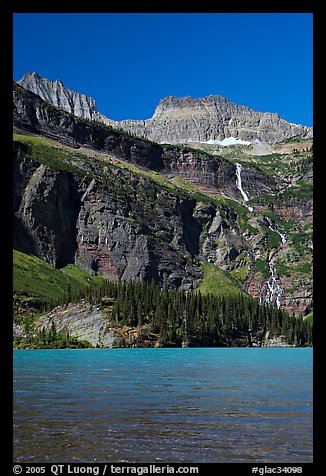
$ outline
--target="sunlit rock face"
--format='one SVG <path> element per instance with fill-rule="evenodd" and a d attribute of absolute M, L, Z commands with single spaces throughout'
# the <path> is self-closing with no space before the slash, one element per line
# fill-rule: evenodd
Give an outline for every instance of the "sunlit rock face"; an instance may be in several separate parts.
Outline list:
<path fill-rule="evenodd" d="M 249 144 L 257 140 L 268 143 L 273 143 L 289 139 L 307 139 L 312 138 L 313 134 L 312 128 L 287 122 L 274 113 L 256 111 L 248 107 L 233 103 L 223 96 L 213 95 L 202 98 L 195 98 L 188 96 L 180 98 L 173 96 L 169 96 L 161 99 L 152 117 L 144 120 L 133 120 L 113 121 L 97 111 L 96 100 L 65 87 L 61 80 L 52 81 L 42 77 L 35 72 L 26 74 L 18 83 L 25 88 L 33 92 L 49 103 L 61 109 L 88 120 L 96 120 L 120 128 L 133 134 L 160 143 L 178 144 L 191 142 L 227 145 L 234 144 Z"/>

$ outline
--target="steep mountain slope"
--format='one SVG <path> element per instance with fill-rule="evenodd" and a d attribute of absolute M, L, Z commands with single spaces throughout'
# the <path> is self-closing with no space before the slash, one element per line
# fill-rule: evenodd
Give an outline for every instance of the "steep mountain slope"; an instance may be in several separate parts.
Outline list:
<path fill-rule="evenodd" d="M 77 118 L 50 105 L 34 94 L 16 85 L 14 89 L 14 123 L 17 134 L 14 138 L 15 222 L 15 246 L 60 268 L 72 262 L 89 272 L 115 279 L 155 281 L 162 286 L 190 290 L 198 286 L 207 291 L 234 287 L 245 291 L 261 300 L 304 315 L 312 309 L 311 263 L 312 259 L 312 150 L 256 158 L 238 147 L 225 149 L 225 158 L 199 150 L 177 146 L 163 146 L 136 138 L 107 126 Z"/>
<path fill-rule="evenodd" d="M 302 148 L 291 153 L 256 157 L 251 155 L 249 146 L 219 148 L 217 153 L 214 145 L 197 144 L 217 155 L 212 155 L 203 150 L 176 146 L 162 146 L 147 140 L 142 140 L 94 121 L 87 121 L 53 107 L 36 95 L 15 84 L 14 89 L 14 125 L 17 132 L 40 134 L 49 139 L 17 135 L 14 144 L 15 172 L 15 243 L 17 248 L 36 255 L 59 268 L 73 262 L 95 275 L 99 273 L 114 279 L 154 280 L 171 288 L 193 289 L 210 275 L 222 277 L 221 272 L 226 272 L 236 285 L 259 299 L 303 314 L 310 311 L 312 304 L 311 262 L 312 256 L 312 151 Z"/>
<path fill-rule="evenodd" d="M 204 98 L 195 98 L 189 97 L 179 98 L 171 96 L 162 99 L 156 109 L 152 118 L 144 120 L 126 120 L 119 122 L 110 119 L 97 112 L 95 101 L 87 96 L 76 93 L 65 87 L 60 79 L 54 82 L 42 77 L 36 73 L 27 73 L 18 83 L 27 89 L 35 93 L 53 105 L 85 119 L 95 120 L 120 128 L 137 136 L 149 139 L 159 143 L 165 143 L 176 144 L 194 142 L 217 142 L 232 138 L 236 141 L 247 141 L 252 142 L 256 140 L 272 143 L 288 139 L 309 139 L 313 136 L 312 128 L 287 122 L 274 113 L 256 111 L 244 106 L 238 105 L 221 96 L 212 95 Z"/>

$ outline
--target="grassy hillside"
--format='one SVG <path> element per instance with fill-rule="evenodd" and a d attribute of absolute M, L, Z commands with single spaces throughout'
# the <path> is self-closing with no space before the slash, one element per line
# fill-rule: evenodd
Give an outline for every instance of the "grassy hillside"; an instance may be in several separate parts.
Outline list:
<path fill-rule="evenodd" d="M 40 304 L 52 301 L 54 303 L 58 302 L 63 295 L 69 290 L 73 291 L 77 291 L 86 287 L 92 284 L 100 284 L 101 278 L 97 277 L 93 277 L 76 266 L 71 264 L 62 269 L 56 269 L 49 264 L 34 256 L 30 255 L 14 250 L 13 255 L 13 287 L 14 293 L 30 297 L 35 302 Z"/>
<path fill-rule="evenodd" d="M 235 281 L 230 274 L 225 272 L 213 264 L 209 263 L 205 263 L 203 266 L 204 275 L 203 279 L 198 288 L 202 294 L 212 294 L 216 296 L 223 295 L 233 295 L 237 294 L 242 290 L 238 286 Z"/>

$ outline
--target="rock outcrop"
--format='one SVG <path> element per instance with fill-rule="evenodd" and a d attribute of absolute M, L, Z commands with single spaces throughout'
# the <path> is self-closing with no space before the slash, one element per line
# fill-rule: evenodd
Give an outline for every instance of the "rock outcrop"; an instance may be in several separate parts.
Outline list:
<path fill-rule="evenodd" d="M 79 340 L 84 340 L 90 343 L 94 347 L 106 347 L 110 348 L 114 345 L 115 339 L 115 335 L 108 327 L 108 323 L 100 309 L 84 302 L 77 304 L 72 304 L 62 307 L 57 307 L 50 312 L 38 318 L 35 324 L 36 329 L 40 331 L 43 328 L 47 330 L 51 329 L 52 322 L 55 322 L 57 332 L 68 333 Z"/>
<path fill-rule="evenodd" d="M 102 122 L 124 130 L 137 136 L 149 139 L 158 143 L 178 144 L 192 142 L 196 143 L 222 141 L 229 138 L 242 141 L 252 142 L 256 140 L 268 143 L 273 143 L 289 139 L 308 139 L 313 137 L 313 128 L 290 123 L 281 118 L 275 113 L 256 111 L 248 107 L 233 103 L 223 96 L 213 95 L 202 98 L 193 98 L 189 96 L 181 98 L 170 96 L 163 98 L 158 105 L 152 118 L 144 120 L 133 120 L 113 121 L 98 112 L 95 101 L 82 94 L 74 92 L 64 86 L 61 80 L 51 81 L 35 73 L 27 73 L 18 83 L 27 89 L 33 92 L 51 104 L 57 107 L 83 118 Z"/>
<path fill-rule="evenodd" d="M 58 332 L 64 333 L 79 340 L 86 341 L 90 343 L 93 347 L 107 348 L 122 347 L 156 347 L 159 335 L 146 331 L 140 332 L 139 328 L 125 325 L 121 326 L 114 325 L 108 313 L 104 311 L 101 307 L 89 304 L 83 300 L 78 303 L 73 303 L 63 306 L 59 306 L 55 308 L 50 312 L 38 317 L 35 321 L 35 327 L 37 331 L 45 330 L 50 332 L 53 322 Z M 17 326 L 15 326 L 16 335 L 20 335 L 23 331 Z"/>
<path fill-rule="evenodd" d="M 46 78 L 41 77 L 38 73 L 34 72 L 30 73 L 26 73 L 21 80 L 16 82 L 26 89 L 33 92 L 52 105 L 84 119 L 91 120 L 101 121 L 108 124 L 115 121 L 111 121 L 97 111 L 96 101 L 93 99 L 83 94 L 74 91 L 64 86 L 61 80 L 52 81 Z"/>

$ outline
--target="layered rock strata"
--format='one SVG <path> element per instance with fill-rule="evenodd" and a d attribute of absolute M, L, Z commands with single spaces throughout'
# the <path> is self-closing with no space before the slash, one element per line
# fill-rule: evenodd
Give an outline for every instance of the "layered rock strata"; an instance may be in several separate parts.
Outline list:
<path fill-rule="evenodd" d="M 256 111 L 246 106 L 238 105 L 219 95 L 212 95 L 202 98 L 195 98 L 188 96 L 181 98 L 170 96 L 161 99 L 152 117 L 145 120 L 132 120 L 114 121 L 106 117 L 97 111 L 96 102 L 91 98 L 66 88 L 60 80 L 52 81 L 42 77 L 36 73 L 27 73 L 18 83 L 25 88 L 33 92 L 51 104 L 75 115 L 83 118 L 102 122 L 124 130 L 137 136 L 149 139 L 158 143 L 165 143 L 176 144 L 194 142 L 198 143 L 203 142 L 213 143 L 231 138 L 238 141 L 253 142 L 257 140 L 268 143 L 273 143 L 290 139 L 308 139 L 313 137 L 313 128 L 287 122 L 275 113 Z"/>

